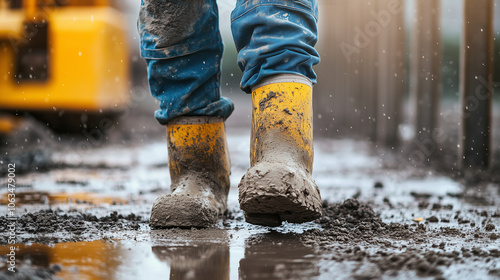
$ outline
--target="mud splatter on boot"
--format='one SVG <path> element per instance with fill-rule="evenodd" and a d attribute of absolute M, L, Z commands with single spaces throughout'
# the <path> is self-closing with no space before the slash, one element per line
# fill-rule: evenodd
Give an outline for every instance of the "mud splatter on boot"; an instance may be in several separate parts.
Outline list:
<path fill-rule="evenodd" d="M 251 147 L 251 167 L 243 177 L 239 185 L 239 200 L 241 209 L 245 211 L 245 217 L 247 222 L 254 224 L 269 226 L 279 226 L 284 221 L 299 223 L 315 220 L 321 216 L 321 197 L 317 186 L 312 178 L 313 149 L 312 144 L 312 90 L 310 86 L 302 83 L 289 82 L 270 84 L 260 87 L 253 91 L 252 96 L 253 105 Z"/>
<path fill-rule="evenodd" d="M 214 117 L 182 117 L 174 120 L 167 125 L 167 137 L 169 157 L 169 166 L 172 184 L 172 193 L 159 197 L 153 204 L 150 221 L 150 227 L 155 228 L 182 227 L 208 227 L 216 224 L 226 210 L 227 206 L 227 196 L 229 189 L 230 161 L 226 142 L 225 127 L 222 119 Z"/>

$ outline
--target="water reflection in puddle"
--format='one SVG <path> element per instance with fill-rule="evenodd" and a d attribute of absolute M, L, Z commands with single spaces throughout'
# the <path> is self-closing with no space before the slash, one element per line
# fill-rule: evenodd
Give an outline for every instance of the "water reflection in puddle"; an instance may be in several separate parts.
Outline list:
<path fill-rule="evenodd" d="M 55 274 L 62 279 L 111 279 L 117 267 L 121 264 L 119 259 L 122 254 L 120 247 L 108 242 L 102 241 L 93 241 L 91 242 L 80 242 L 60 243 L 53 245 L 36 244 L 28 245 L 21 244 L 15 245 L 16 249 L 16 271 L 22 271 L 28 269 L 43 269 L 50 270 L 55 265 L 59 266 L 60 271 Z M 9 252 L 10 246 L 0 246 L 0 253 L 5 257 Z"/>
<path fill-rule="evenodd" d="M 170 267 L 170 279 L 205 279 L 210 280 L 223 279 L 229 279 L 230 267 L 230 262 L 229 246 L 213 244 L 214 245 L 188 246 L 178 246 L 174 247 L 166 246 L 153 246 L 152 251 L 156 258 L 166 264 Z"/>
<path fill-rule="evenodd" d="M 315 276 L 319 276 L 319 268 L 316 264 L 316 257 L 312 248 L 305 246 L 301 241 L 298 235 L 292 234 L 284 234 L 273 232 L 254 236 L 246 240 L 244 258 L 239 261 L 239 279 L 310 279 Z"/>
<path fill-rule="evenodd" d="M 16 205 L 33 204 L 51 205 L 58 204 L 66 204 L 73 203 L 77 204 L 98 205 L 105 204 L 109 205 L 114 204 L 127 204 L 128 200 L 117 197 L 115 197 L 88 192 L 75 192 L 71 193 L 61 192 L 57 193 L 38 191 L 24 191 L 16 193 Z M 5 193 L 0 196 L 0 204 L 6 205 L 9 203 L 8 198 L 8 193 Z"/>
<path fill-rule="evenodd" d="M 229 279 L 309 279 L 319 274 L 313 250 L 303 245 L 299 239 L 298 235 L 269 232 L 230 238 L 234 233 L 222 230 L 200 231 L 169 230 L 171 231 L 152 231 L 143 241 L 121 240 L 101 240 L 89 242 L 73 242 L 50 245 L 37 244 L 27 245 L 22 244 L 16 245 L 16 268 L 20 270 L 33 269 L 51 270 L 56 265 L 61 269 L 54 275 L 62 279 Z M 1 257 L 8 255 L 9 246 L 0 246 Z"/>

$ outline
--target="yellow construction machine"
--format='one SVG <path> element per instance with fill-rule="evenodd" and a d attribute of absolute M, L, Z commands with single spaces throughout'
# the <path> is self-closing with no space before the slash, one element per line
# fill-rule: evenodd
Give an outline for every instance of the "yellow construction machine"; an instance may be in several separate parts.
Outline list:
<path fill-rule="evenodd" d="M 124 18 L 109 0 L 0 0 L 0 132 L 7 132 L 15 127 L 15 117 L 28 113 L 56 128 L 75 131 L 81 130 L 91 118 L 97 116 L 101 117 L 115 114 L 128 103 L 129 83 L 129 67 L 126 28 Z"/>

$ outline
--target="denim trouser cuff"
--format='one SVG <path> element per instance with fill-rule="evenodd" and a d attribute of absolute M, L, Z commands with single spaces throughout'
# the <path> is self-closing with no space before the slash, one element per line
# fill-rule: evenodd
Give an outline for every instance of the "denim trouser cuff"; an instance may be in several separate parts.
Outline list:
<path fill-rule="evenodd" d="M 148 77 L 152 95 L 160 101 L 160 109 L 154 113 L 160 123 L 165 124 L 170 120 L 179 116 L 213 116 L 227 118 L 232 113 L 234 106 L 230 100 L 220 96 L 220 71 L 223 47 L 219 30 L 217 5 L 215 0 L 142 0 L 138 27 L 141 38 L 141 55 L 146 59 L 148 70 Z M 317 29 L 316 25 L 318 12 L 316 0 L 238 0 L 232 15 L 231 28 L 238 52 L 238 64 L 243 72 L 241 87 L 245 93 L 269 77 L 286 74 L 302 76 L 315 83 L 317 78 L 311 67 L 319 62 L 319 56 L 314 47 L 317 41 Z"/>

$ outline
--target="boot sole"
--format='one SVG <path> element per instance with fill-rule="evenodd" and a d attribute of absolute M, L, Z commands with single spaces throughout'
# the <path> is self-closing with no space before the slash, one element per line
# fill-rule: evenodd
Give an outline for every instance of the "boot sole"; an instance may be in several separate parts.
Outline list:
<path fill-rule="evenodd" d="M 308 207 L 301 201 L 287 197 L 256 196 L 252 199 L 248 200 L 240 205 L 241 209 L 245 212 L 245 218 L 248 223 L 259 225 L 276 227 L 281 225 L 284 220 L 290 223 L 302 223 L 317 220 L 321 215 L 321 211 L 317 211 L 319 208 Z M 270 205 L 275 205 L 275 207 L 270 207 Z"/>

